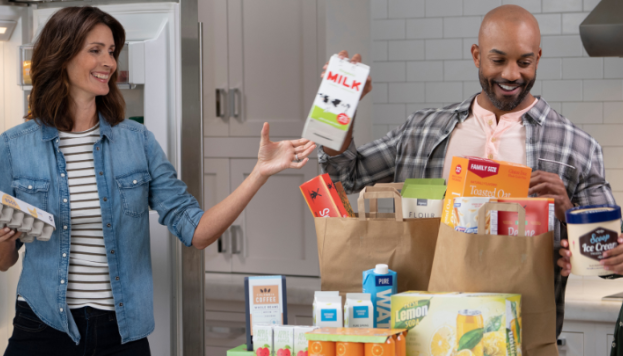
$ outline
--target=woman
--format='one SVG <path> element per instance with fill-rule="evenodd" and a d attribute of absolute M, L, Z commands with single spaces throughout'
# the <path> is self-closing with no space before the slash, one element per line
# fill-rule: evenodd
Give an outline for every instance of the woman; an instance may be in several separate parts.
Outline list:
<path fill-rule="evenodd" d="M 146 355 L 150 353 L 146 336 L 154 330 L 152 277 L 150 258 L 148 208 L 158 210 L 160 223 L 164 225 L 187 246 L 203 249 L 216 240 L 236 218 L 269 176 L 287 168 L 302 168 L 315 145 L 307 140 L 270 142 L 268 123 L 263 126 L 257 164 L 249 177 L 225 200 L 204 213 L 195 199 L 189 194 L 152 134 L 141 125 L 124 119 L 124 101 L 116 85 L 116 63 L 125 39 L 125 32 L 119 22 L 95 7 L 64 8 L 53 15 L 42 31 L 33 52 L 32 67 L 31 120 L 0 135 L 0 190 L 53 214 L 57 228 L 50 241 L 29 243 L 19 284 L 14 331 L 4 355 Z M 17 262 L 20 233 L 5 229 L 0 232 L 0 270 L 6 270 Z"/>

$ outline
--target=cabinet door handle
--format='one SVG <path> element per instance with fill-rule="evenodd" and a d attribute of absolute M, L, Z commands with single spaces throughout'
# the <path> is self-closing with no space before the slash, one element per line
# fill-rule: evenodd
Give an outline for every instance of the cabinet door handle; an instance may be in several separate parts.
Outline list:
<path fill-rule="evenodd" d="M 241 226 L 239 225 L 232 225 L 231 229 L 232 235 L 232 254 L 241 254 L 242 252 L 243 231 Z"/>
<path fill-rule="evenodd" d="M 218 251 L 218 253 L 228 254 L 227 255 L 231 254 L 231 237 L 232 233 L 231 233 L 230 229 L 227 229 L 219 238 L 217 241 Z"/>
<path fill-rule="evenodd" d="M 229 93 L 231 97 L 229 101 L 230 101 L 230 108 L 229 106 L 230 112 L 230 117 L 232 117 L 237 120 L 241 120 L 241 101 L 242 101 L 240 89 L 236 88 L 232 88 L 234 89 L 230 89 Z"/>
<path fill-rule="evenodd" d="M 227 119 L 228 99 L 228 93 L 226 89 L 223 89 L 219 88 L 217 89 L 216 90 L 216 116 L 222 119 Z"/>
<path fill-rule="evenodd" d="M 566 338 L 562 337 L 562 338 L 557 339 L 557 346 L 562 346 L 562 347 L 566 346 L 567 342 L 566 344 Z"/>

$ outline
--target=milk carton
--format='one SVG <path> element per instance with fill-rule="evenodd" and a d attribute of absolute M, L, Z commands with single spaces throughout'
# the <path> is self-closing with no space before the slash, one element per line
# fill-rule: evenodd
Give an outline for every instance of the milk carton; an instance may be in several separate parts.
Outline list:
<path fill-rule="evenodd" d="M 313 323 L 314 326 L 317 326 L 316 316 L 316 312 L 317 308 L 318 298 L 322 296 L 339 296 L 339 292 L 337 291 L 315 291 L 314 300 L 312 307 Z"/>
<path fill-rule="evenodd" d="M 396 272 L 389 270 L 387 265 L 383 264 L 377 264 L 375 269 L 368 270 L 363 272 L 363 292 L 371 294 L 371 299 L 374 310 L 374 328 L 390 328 L 391 296 L 397 293 L 397 277 Z"/>
<path fill-rule="evenodd" d="M 273 329 L 273 351 L 275 356 L 290 356 L 294 354 L 293 348 L 294 342 L 294 326 L 274 326 Z"/>
<path fill-rule="evenodd" d="M 314 330 L 318 327 L 308 326 L 296 326 L 294 329 L 294 344 L 293 355 L 300 356 L 306 356 L 308 351 L 308 341 L 305 334 Z"/>
<path fill-rule="evenodd" d="M 346 302 L 344 308 L 344 327 L 367 328 L 373 328 L 373 317 L 374 311 L 371 300 L 371 295 L 367 293 L 348 293 L 346 296 Z"/>
<path fill-rule="evenodd" d="M 266 324 L 257 324 L 253 326 L 254 331 L 253 340 L 253 350 L 256 355 L 261 356 L 274 356 L 273 337 L 273 326 Z"/>
<path fill-rule="evenodd" d="M 353 63 L 346 59 L 340 59 L 337 55 L 333 55 L 330 59 L 325 76 L 322 81 L 305 125 L 302 137 L 334 150 L 340 150 L 350 126 L 362 93 L 370 70 L 369 66 L 359 63 Z"/>
<path fill-rule="evenodd" d="M 342 311 L 341 296 L 337 295 L 321 295 L 317 297 L 315 313 L 316 326 L 323 327 L 343 327 L 343 318 Z"/>

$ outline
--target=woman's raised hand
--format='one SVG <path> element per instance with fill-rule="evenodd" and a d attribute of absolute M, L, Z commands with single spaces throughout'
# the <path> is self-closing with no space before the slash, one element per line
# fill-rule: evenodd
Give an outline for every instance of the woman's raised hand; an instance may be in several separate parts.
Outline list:
<path fill-rule="evenodd" d="M 300 169 L 309 161 L 308 156 L 317 147 L 313 142 L 303 138 L 296 140 L 288 140 L 276 142 L 272 142 L 269 137 L 269 124 L 265 122 L 262 129 L 260 146 L 258 154 L 258 160 L 256 168 L 259 170 L 260 175 L 266 178 L 288 168 Z"/>

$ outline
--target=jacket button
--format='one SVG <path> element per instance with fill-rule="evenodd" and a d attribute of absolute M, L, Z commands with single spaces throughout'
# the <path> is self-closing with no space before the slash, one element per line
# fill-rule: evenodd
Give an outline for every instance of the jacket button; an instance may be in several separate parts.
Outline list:
<path fill-rule="evenodd" d="M 102 176 L 103 174 L 102 170 L 101 172 L 100 170 L 99 175 Z"/>
<path fill-rule="evenodd" d="M 103 200 L 105 203 L 107 201 L 107 197 L 104 197 Z"/>
<path fill-rule="evenodd" d="M 29 185 L 28 188 L 29 190 L 33 188 L 32 185 Z"/>
<path fill-rule="evenodd" d="M 115 250 L 111 250 L 111 254 L 114 254 L 115 252 Z"/>
<path fill-rule="evenodd" d="M 111 225 L 110 222 L 109 224 L 108 222 L 107 227 L 109 227 L 110 229 Z"/>
<path fill-rule="evenodd" d="M 121 279 L 117 276 L 115 279 L 116 279 L 117 281 Z"/>
<path fill-rule="evenodd" d="M 122 307 L 123 307 L 123 303 L 119 303 L 119 306 Z"/>
<path fill-rule="evenodd" d="M 133 184 L 137 184 L 137 180 L 133 180 Z"/>
<path fill-rule="evenodd" d="M 98 147 L 96 147 L 96 150 L 99 151 L 101 149 Z"/>

